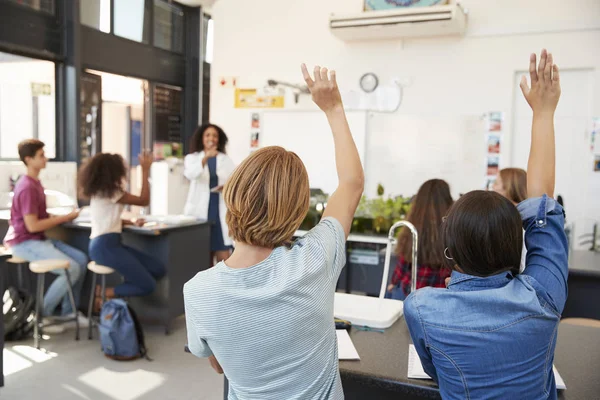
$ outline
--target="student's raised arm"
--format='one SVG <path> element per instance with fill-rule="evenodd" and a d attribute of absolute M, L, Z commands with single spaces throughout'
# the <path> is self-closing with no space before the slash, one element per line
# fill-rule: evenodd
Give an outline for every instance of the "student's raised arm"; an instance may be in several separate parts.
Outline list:
<path fill-rule="evenodd" d="M 546 194 L 553 198 L 555 182 L 555 149 L 554 126 L 554 115 L 561 93 L 559 73 L 557 65 L 553 63 L 553 56 L 544 49 L 541 54 L 539 64 L 536 71 L 536 55 L 531 53 L 529 69 L 530 73 L 531 86 L 530 88 L 524 75 L 520 85 L 526 99 L 533 111 L 532 136 L 527 175 L 527 183 L 528 197 L 538 197 Z"/>
<path fill-rule="evenodd" d="M 541 54 L 539 64 L 536 69 L 536 54 L 530 56 L 530 72 L 531 88 L 524 76 L 521 82 L 521 88 L 526 99 L 533 111 L 531 147 L 529 156 L 527 176 L 528 199 L 518 205 L 523 221 L 527 251 L 525 274 L 534 278 L 545 291 L 547 302 L 553 306 L 557 312 L 562 313 L 567 295 L 568 257 L 568 248 L 564 226 L 564 216 L 562 208 L 553 198 L 555 182 L 555 154 L 554 115 L 561 93 L 558 67 L 554 64 L 552 55 L 543 50 Z"/>
<path fill-rule="evenodd" d="M 336 168 L 339 182 L 337 188 L 328 201 L 323 217 L 333 217 L 340 222 L 344 230 L 345 235 L 348 236 L 354 215 L 364 188 L 364 175 L 358 152 L 347 121 L 336 79 L 335 71 L 328 72 L 327 68 L 314 67 L 314 81 L 303 63 L 302 69 L 304 78 L 312 95 L 312 99 L 326 115 L 332 131 L 335 149 Z"/>

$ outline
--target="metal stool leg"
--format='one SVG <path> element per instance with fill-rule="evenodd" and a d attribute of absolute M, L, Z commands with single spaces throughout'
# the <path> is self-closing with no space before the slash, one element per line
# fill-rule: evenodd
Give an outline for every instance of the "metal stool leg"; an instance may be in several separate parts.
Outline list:
<path fill-rule="evenodd" d="M 68 283 L 68 292 L 72 308 L 74 312 L 75 316 L 76 333 L 75 340 L 79 340 L 80 336 L 79 327 L 78 313 L 73 293 L 71 280 L 70 275 L 68 270 L 65 270 L 66 275 Z"/>
<path fill-rule="evenodd" d="M 17 266 L 17 277 L 19 289 L 24 290 L 23 281 L 23 263 L 19 263 Z"/>
<path fill-rule="evenodd" d="M 40 340 L 43 333 L 42 322 L 41 320 L 43 308 L 44 286 L 44 274 L 38 274 L 37 283 L 36 306 L 35 318 L 34 329 L 34 346 L 38 349 L 40 349 Z"/>
<path fill-rule="evenodd" d="M 93 320 L 92 318 L 93 306 L 95 302 L 96 296 L 96 289 L 95 291 L 96 284 L 96 280 L 97 276 L 96 273 L 92 273 L 92 283 L 91 288 L 90 299 L 88 309 L 88 339 L 91 340 L 93 336 L 92 334 L 92 330 Z"/>
<path fill-rule="evenodd" d="M 106 278 L 105 280 L 106 276 L 102 274 L 101 279 L 101 291 L 102 289 L 101 296 L 102 300 L 102 304 L 103 306 L 106 300 L 106 289 Z"/>

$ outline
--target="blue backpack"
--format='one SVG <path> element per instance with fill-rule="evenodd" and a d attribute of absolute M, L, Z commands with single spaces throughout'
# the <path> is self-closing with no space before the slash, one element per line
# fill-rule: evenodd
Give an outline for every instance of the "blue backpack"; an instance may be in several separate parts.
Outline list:
<path fill-rule="evenodd" d="M 143 330 L 133 309 L 122 299 L 115 299 L 105 302 L 101 310 L 100 319 L 98 326 L 101 345 L 102 350 L 106 357 L 116 360 L 123 361 L 134 360 L 142 357 L 150 360 L 147 355 L 147 350 L 145 344 Z"/>

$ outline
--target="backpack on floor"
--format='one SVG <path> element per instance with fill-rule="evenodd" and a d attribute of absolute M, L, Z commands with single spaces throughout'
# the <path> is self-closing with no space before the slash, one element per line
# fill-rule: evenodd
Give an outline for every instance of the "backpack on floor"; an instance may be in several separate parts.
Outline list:
<path fill-rule="evenodd" d="M 133 309 L 122 299 L 114 299 L 105 302 L 101 310 L 100 319 L 98 326 L 101 345 L 102 350 L 106 357 L 120 361 L 127 361 L 142 358 L 150 359 L 147 354 L 142 327 Z"/>
<path fill-rule="evenodd" d="M 31 337 L 33 333 L 35 321 L 35 300 L 33 296 L 27 292 L 10 286 L 3 294 L 3 319 L 5 330 L 5 341 L 17 341 L 26 339 Z"/>

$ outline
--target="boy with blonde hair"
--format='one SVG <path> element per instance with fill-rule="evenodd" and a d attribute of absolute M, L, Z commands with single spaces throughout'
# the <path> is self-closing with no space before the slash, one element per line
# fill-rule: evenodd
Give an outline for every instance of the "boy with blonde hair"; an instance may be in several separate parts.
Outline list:
<path fill-rule="evenodd" d="M 329 201 L 320 223 L 302 238 L 291 244 L 293 235 L 306 215 L 309 205 L 309 184 L 306 169 L 297 155 L 280 147 L 267 147 L 253 153 L 236 169 L 224 188 L 228 227 L 236 246 L 231 258 L 199 273 L 185 285 L 184 292 L 189 349 L 197 357 L 208 357 L 214 369 L 229 378 L 229 399 L 344 399 L 339 372 L 335 329 L 333 321 L 334 295 L 337 280 L 346 260 L 345 245 L 355 211 L 363 191 L 364 176 L 358 153 L 347 122 L 334 71 L 315 67 L 313 80 L 303 64 L 302 71 L 314 101 L 326 115 L 332 131 L 339 185 Z"/>

